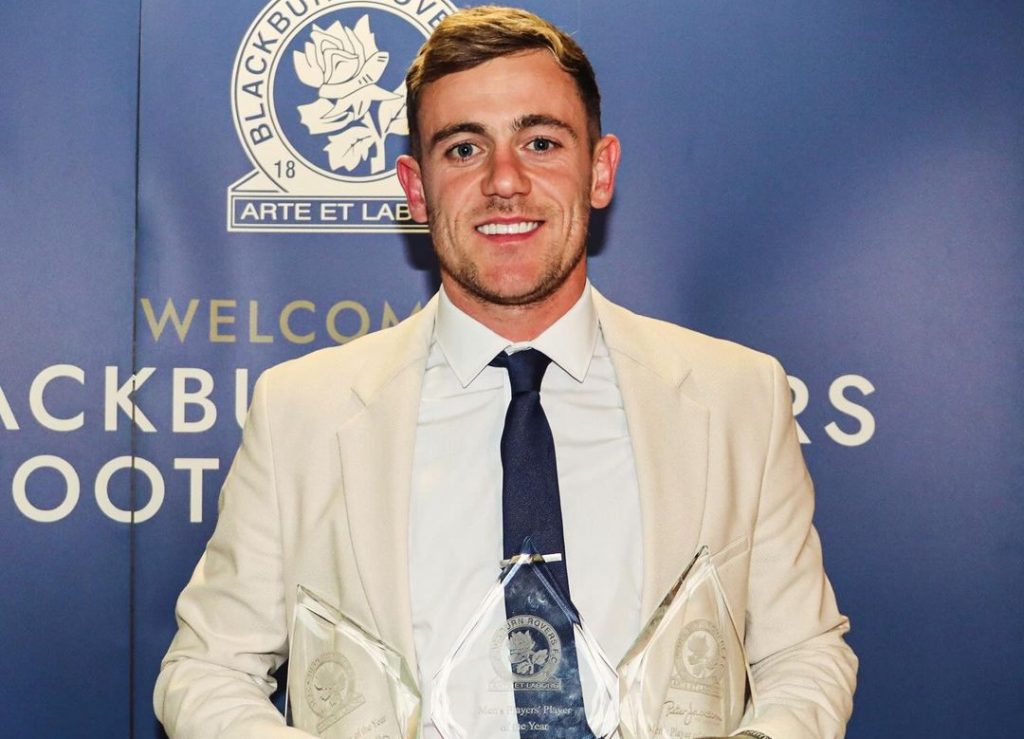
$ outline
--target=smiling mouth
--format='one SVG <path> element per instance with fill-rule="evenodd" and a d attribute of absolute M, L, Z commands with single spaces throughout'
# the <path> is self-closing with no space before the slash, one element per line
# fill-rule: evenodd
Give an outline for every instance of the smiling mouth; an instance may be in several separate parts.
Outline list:
<path fill-rule="evenodd" d="M 537 221 L 519 221 L 521 222 L 503 223 L 487 223 L 477 226 L 476 229 L 481 234 L 490 236 L 501 235 L 514 235 L 531 233 L 540 227 L 541 222 Z"/>

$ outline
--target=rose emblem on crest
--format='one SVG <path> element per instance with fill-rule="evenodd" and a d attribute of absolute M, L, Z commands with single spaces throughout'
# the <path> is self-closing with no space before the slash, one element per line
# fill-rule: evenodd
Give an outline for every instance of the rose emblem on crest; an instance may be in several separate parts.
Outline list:
<path fill-rule="evenodd" d="M 404 82 L 391 92 L 377 85 L 387 66 L 390 54 L 378 49 L 367 15 L 363 15 L 352 29 L 336 21 L 325 29 L 314 24 L 303 50 L 292 52 L 296 75 L 302 83 L 317 90 L 318 98 L 312 103 L 297 106 L 301 122 L 313 136 L 327 135 L 328 143 L 324 146 L 331 170 L 352 170 L 369 158 L 371 172 L 377 174 L 386 167 L 385 140 L 391 134 L 408 136 Z"/>
<path fill-rule="evenodd" d="M 709 679 L 717 669 L 720 656 L 715 641 L 710 634 L 698 632 L 689 638 L 685 645 L 685 658 L 690 674 L 699 679 Z"/>
<path fill-rule="evenodd" d="M 674 675 L 672 681 L 673 686 L 692 690 L 694 685 L 704 692 L 710 689 L 716 690 L 720 680 L 726 669 L 726 647 L 720 631 L 716 624 L 704 619 L 698 619 L 686 625 L 679 637 L 676 646 Z"/>
<path fill-rule="evenodd" d="M 317 716 L 335 721 L 365 702 L 365 698 L 357 692 L 354 672 L 349 662 L 340 653 L 330 652 L 320 656 L 311 663 L 306 674 L 305 694 L 308 705 Z"/>
<path fill-rule="evenodd" d="M 536 641 L 528 630 L 512 631 L 508 636 L 510 659 L 513 670 L 517 675 L 534 675 L 548 661 L 548 649 L 538 649 Z"/>

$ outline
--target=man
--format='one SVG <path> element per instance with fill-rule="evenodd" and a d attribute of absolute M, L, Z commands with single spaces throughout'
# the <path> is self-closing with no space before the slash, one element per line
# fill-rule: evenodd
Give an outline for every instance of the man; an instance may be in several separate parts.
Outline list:
<path fill-rule="evenodd" d="M 257 384 L 241 448 L 224 487 L 217 529 L 177 607 L 180 629 L 165 659 L 154 697 L 157 713 L 172 736 L 296 737 L 266 698 L 275 684 L 270 676 L 286 658 L 297 585 L 319 592 L 405 656 L 427 697 L 433 674 L 495 577 L 503 554 L 503 427 L 510 396 L 507 355 L 531 347 L 550 357 L 541 393 L 555 448 L 565 561 L 572 598 L 612 661 L 617 661 L 700 546 L 710 547 L 745 644 L 757 697 L 740 724 L 741 736 L 790 739 L 842 737 L 851 708 L 856 659 L 842 639 L 849 625 L 837 610 L 812 522 L 813 494 L 796 438 L 785 374 L 773 358 L 631 313 L 605 300 L 587 282 L 585 251 L 589 209 L 610 203 L 621 149 L 616 137 L 601 134 L 599 96 L 590 64 L 573 40 L 533 15 L 508 9 L 476 8 L 445 18 L 415 60 L 407 79 L 412 156 L 400 157 L 397 170 L 415 220 L 429 223 L 441 270 L 441 292 L 420 313 L 389 330 L 273 368 Z M 425 700 L 424 737 L 437 737 Z"/>

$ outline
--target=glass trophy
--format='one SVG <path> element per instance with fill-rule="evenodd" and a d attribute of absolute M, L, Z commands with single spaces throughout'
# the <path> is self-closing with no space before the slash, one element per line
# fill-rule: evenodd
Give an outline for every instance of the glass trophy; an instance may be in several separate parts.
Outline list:
<path fill-rule="evenodd" d="M 368 633 L 356 623 L 320 597 L 299 585 L 297 596 L 289 661 L 288 696 L 292 725 L 314 736 L 326 739 L 415 739 L 419 731 L 420 713 L 420 696 L 411 672 L 400 654 Z"/>
<path fill-rule="evenodd" d="M 707 547 L 702 547 L 693 561 L 667 594 L 619 665 L 621 704 L 621 732 L 623 739 L 688 739 L 711 736 L 726 736 L 738 727 L 744 712 L 748 679 L 748 667 L 745 653 L 716 570 Z"/>
<path fill-rule="evenodd" d="M 509 561 L 434 676 L 431 706 L 433 724 L 445 739 L 601 739 L 612 736 L 618 724 L 618 681 L 615 671 L 577 611 L 559 587 L 543 557 L 527 542 L 522 553 Z"/>

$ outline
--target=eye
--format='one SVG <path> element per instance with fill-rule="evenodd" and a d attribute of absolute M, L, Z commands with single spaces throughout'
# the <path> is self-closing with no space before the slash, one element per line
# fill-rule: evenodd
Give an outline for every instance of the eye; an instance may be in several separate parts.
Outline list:
<path fill-rule="evenodd" d="M 535 152 L 547 152 L 557 148 L 558 144 L 550 139 L 542 137 L 538 137 L 531 140 L 528 144 L 529 149 Z"/>
<path fill-rule="evenodd" d="M 475 144 L 466 142 L 462 142 L 452 146 L 446 151 L 446 155 L 451 158 L 462 160 L 468 159 L 470 157 L 476 152 L 477 148 Z"/>

